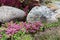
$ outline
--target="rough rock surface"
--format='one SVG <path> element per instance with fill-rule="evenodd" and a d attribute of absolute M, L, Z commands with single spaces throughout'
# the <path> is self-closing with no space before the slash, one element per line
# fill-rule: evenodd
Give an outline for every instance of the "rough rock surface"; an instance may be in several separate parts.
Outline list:
<path fill-rule="evenodd" d="M 10 21 L 12 19 L 19 18 L 20 19 L 24 18 L 25 14 L 25 12 L 23 10 L 16 8 L 8 6 L 1 6 L 0 9 L 0 22 L 2 22 L 2 23 Z"/>
<path fill-rule="evenodd" d="M 55 13 L 50 9 L 47 6 L 36 6 L 36 7 L 32 8 L 32 10 L 29 13 L 27 17 L 27 22 L 35 22 L 35 21 L 40 21 L 44 19 L 46 19 L 47 20 L 47 22 L 55 22 L 59 20 L 55 18 Z M 43 19 L 41 19 L 41 16 Z M 43 18 L 43 17 L 45 17 L 45 18 Z M 42 17 L 42 16 L 44 16 Z"/>
<path fill-rule="evenodd" d="M 56 38 L 59 38 L 57 40 L 60 40 L 59 37 L 60 39 L 60 26 L 56 27 L 54 27 L 47 29 L 43 32 L 38 32 L 38 33 L 34 35 L 35 40 L 56 40 Z"/>

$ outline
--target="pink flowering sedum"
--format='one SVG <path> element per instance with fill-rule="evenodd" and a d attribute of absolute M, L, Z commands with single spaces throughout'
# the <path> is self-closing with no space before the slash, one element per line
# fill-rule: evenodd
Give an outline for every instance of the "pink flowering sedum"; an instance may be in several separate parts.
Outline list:
<path fill-rule="evenodd" d="M 28 33 L 34 33 L 38 31 L 42 25 L 42 23 L 41 22 L 29 23 L 24 22 L 20 22 L 19 24 L 14 23 L 10 24 L 9 25 L 6 30 L 6 34 L 8 35 L 12 35 L 18 32 L 19 31 L 25 32 Z"/>
<path fill-rule="evenodd" d="M 33 33 L 39 30 L 42 25 L 42 23 L 40 22 L 36 22 L 34 23 L 24 23 L 24 27 L 26 28 L 26 32 L 32 32 Z"/>
<path fill-rule="evenodd" d="M 16 33 L 21 29 L 20 25 L 14 23 L 14 24 L 9 26 L 6 31 L 6 34 L 9 34 L 7 35 L 11 34 L 11 35 Z"/>

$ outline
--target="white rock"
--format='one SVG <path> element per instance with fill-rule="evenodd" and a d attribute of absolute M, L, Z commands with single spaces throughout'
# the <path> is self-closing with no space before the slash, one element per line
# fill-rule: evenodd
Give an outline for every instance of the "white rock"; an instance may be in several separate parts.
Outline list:
<path fill-rule="evenodd" d="M 55 16 L 54 14 L 53 16 L 50 16 L 52 17 L 47 19 L 47 23 L 59 22 L 58 21 L 58 20 Z"/>
<path fill-rule="evenodd" d="M 10 19 L 19 18 L 21 19 L 24 18 L 25 14 L 25 12 L 23 10 L 16 8 L 8 6 L 1 6 L 0 9 L 0 22 L 6 22 L 12 20 Z"/>
<path fill-rule="evenodd" d="M 32 9 L 29 13 L 27 17 L 27 22 L 31 22 L 40 21 L 42 20 L 40 19 L 42 15 L 46 18 L 47 22 L 52 22 L 50 21 L 54 22 L 58 20 L 55 18 L 56 17 L 52 15 L 56 14 L 47 7 L 45 6 L 37 6 L 33 8 Z"/>

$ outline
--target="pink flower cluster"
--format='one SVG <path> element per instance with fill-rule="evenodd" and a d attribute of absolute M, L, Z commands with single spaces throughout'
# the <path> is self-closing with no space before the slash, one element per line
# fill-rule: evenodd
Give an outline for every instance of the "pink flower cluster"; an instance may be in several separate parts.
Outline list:
<path fill-rule="evenodd" d="M 25 29 L 26 27 L 26 32 L 34 33 L 39 30 L 42 25 L 42 23 L 40 22 L 37 22 L 33 23 L 24 23 Z"/>
<path fill-rule="evenodd" d="M 6 34 L 11 35 L 15 34 L 17 32 L 21 29 L 20 25 L 19 25 L 15 23 L 11 25 L 7 28 L 6 33 Z"/>
<path fill-rule="evenodd" d="M 15 34 L 16 33 L 21 30 L 23 32 L 30 33 L 34 33 L 39 30 L 42 25 L 42 23 L 40 22 L 30 23 L 22 22 L 18 23 L 20 24 L 12 23 L 14 24 L 9 24 L 6 30 L 6 34 L 11 35 Z"/>

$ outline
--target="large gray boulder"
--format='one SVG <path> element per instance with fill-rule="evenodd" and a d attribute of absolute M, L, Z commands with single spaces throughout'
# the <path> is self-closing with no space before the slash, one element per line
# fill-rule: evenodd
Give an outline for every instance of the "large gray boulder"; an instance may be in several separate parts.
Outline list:
<path fill-rule="evenodd" d="M 25 14 L 25 12 L 23 10 L 16 8 L 8 6 L 1 6 L 0 9 L 0 22 L 5 23 L 3 22 L 7 22 L 13 19 L 17 18 L 21 19 L 24 18 Z"/>
<path fill-rule="evenodd" d="M 36 6 L 33 8 L 32 9 L 29 13 L 27 17 L 27 22 L 34 22 L 43 20 L 47 21 L 48 23 L 53 22 L 59 21 L 57 20 L 59 19 L 55 18 L 55 13 L 46 6 Z M 45 20 L 45 19 L 46 19 L 47 20 Z"/>

